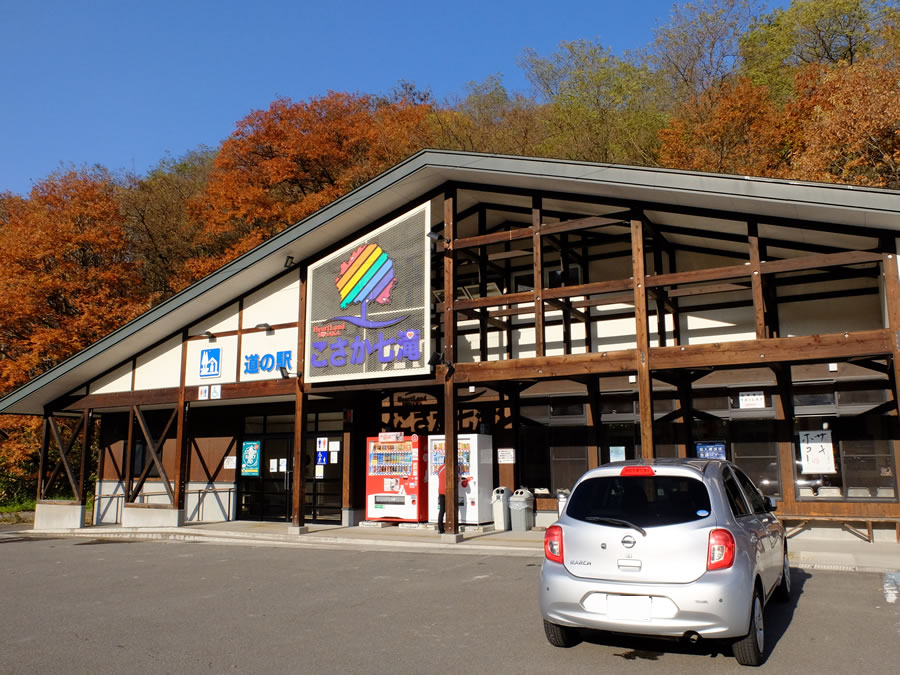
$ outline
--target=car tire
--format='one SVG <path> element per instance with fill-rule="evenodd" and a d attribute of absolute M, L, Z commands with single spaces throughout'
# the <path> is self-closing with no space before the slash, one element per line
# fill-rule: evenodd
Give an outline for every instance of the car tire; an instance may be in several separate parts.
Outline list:
<path fill-rule="evenodd" d="M 791 582 L 789 561 L 787 549 L 785 547 L 783 555 L 783 564 L 782 577 L 780 582 L 776 588 L 774 595 L 775 599 L 780 602 L 788 602 L 791 597 Z"/>
<path fill-rule="evenodd" d="M 763 663 L 765 640 L 763 617 L 764 605 L 761 594 L 757 588 L 754 592 L 751 604 L 749 629 L 747 635 L 732 644 L 735 658 L 740 665 L 751 666 L 758 666 Z"/>
<path fill-rule="evenodd" d="M 576 629 L 552 623 L 544 620 L 544 628 L 546 637 L 549 643 L 555 647 L 566 648 L 572 647 L 580 641 L 577 636 Z"/>

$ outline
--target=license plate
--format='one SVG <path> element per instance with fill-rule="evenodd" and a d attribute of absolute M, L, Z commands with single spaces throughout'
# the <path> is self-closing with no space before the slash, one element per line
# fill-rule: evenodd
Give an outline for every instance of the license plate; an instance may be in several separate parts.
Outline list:
<path fill-rule="evenodd" d="M 650 621 L 650 612 L 651 600 L 649 596 L 641 596 L 607 595 L 607 614 L 610 619 L 641 621 Z"/>

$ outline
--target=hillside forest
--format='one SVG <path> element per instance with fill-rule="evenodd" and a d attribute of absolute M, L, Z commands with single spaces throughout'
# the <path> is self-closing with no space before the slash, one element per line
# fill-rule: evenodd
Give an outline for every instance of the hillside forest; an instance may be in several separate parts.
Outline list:
<path fill-rule="evenodd" d="M 7 394 L 187 286 L 423 148 L 534 156 L 900 189 L 900 0 L 798 0 L 771 12 L 755 0 L 698 0 L 675 5 L 644 48 L 617 55 L 595 40 L 564 41 L 549 55 L 526 49 L 518 61 L 533 89 L 529 92 L 507 91 L 500 75 L 466 85 L 460 96 L 443 101 L 403 80 L 391 92 L 327 92 L 307 100 L 275 99 L 267 109 L 250 111 L 217 148 L 199 147 L 179 157 L 165 157 L 145 175 L 112 172 L 101 166 L 66 167 L 36 182 L 26 196 L 0 192 L 0 395 Z M 34 498 L 42 419 L 0 415 L 0 504 Z"/>

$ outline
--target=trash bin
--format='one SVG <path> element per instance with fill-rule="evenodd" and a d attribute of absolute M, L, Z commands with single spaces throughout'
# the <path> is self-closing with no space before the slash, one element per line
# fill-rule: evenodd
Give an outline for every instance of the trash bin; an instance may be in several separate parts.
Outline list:
<path fill-rule="evenodd" d="M 558 505 L 558 516 L 562 516 L 566 506 L 568 500 L 569 494 L 569 490 L 560 490 L 557 495 Z"/>
<path fill-rule="evenodd" d="M 505 487 L 498 487 L 493 490 L 491 500 L 494 525 L 496 530 L 504 531 L 510 529 L 510 507 L 509 505 L 511 492 L 509 488 Z"/>
<path fill-rule="evenodd" d="M 518 531 L 528 531 L 534 527 L 534 496 L 528 489 L 520 488 L 514 492 L 510 499 L 510 513 L 511 529 Z"/>

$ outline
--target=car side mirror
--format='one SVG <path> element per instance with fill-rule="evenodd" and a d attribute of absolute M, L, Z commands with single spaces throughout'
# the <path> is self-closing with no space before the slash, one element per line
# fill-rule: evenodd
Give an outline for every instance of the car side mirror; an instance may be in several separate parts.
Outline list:
<path fill-rule="evenodd" d="M 768 495 L 765 499 L 766 510 L 769 512 L 773 512 L 777 510 L 777 505 L 775 499 Z"/>

